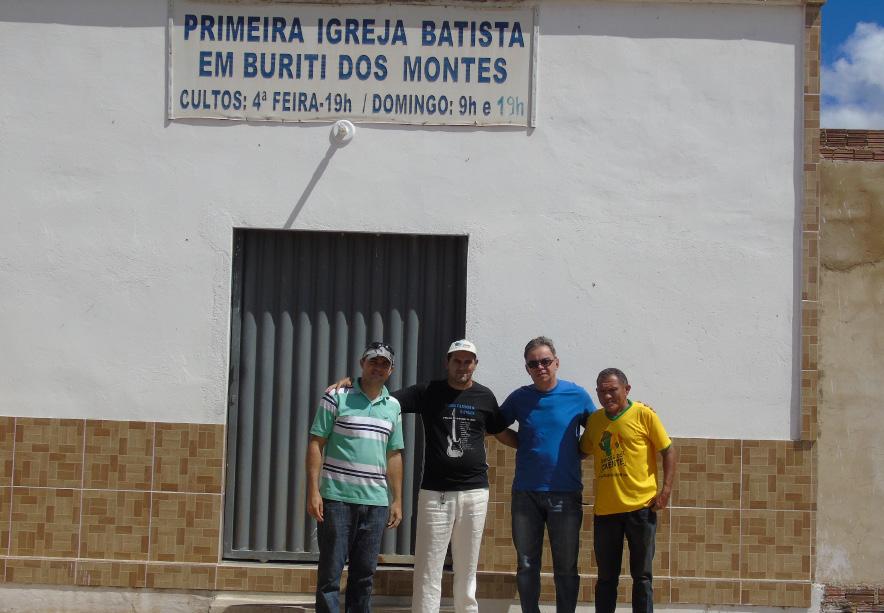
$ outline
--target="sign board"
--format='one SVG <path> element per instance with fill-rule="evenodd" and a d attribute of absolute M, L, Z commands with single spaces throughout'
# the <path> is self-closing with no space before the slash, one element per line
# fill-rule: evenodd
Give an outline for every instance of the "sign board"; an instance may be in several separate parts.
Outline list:
<path fill-rule="evenodd" d="M 197 0 L 171 0 L 168 112 L 170 119 L 205 118 L 278 121 L 331 121 L 344 118 L 356 121 L 453 125 L 533 125 L 534 56 L 536 47 L 535 9 L 531 7 L 505 8 L 452 6 L 202 2 Z"/>

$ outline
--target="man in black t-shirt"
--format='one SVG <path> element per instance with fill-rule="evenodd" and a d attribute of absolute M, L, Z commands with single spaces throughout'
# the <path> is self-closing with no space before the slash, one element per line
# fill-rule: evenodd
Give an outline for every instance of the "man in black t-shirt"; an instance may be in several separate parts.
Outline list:
<path fill-rule="evenodd" d="M 498 403 L 492 391 L 471 379 L 478 363 L 476 346 L 468 340 L 457 340 L 450 345 L 446 359 L 447 378 L 414 385 L 391 394 L 399 401 L 403 413 L 415 413 L 421 415 L 425 440 L 424 467 L 417 507 L 415 558 L 412 611 L 416 613 L 439 613 L 443 567 L 449 543 L 451 543 L 454 577 L 453 594 L 456 613 L 477 613 L 476 588 L 476 572 L 489 495 L 485 441 L 486 434 L 497 435 L 507 429 L 500 418 Z M 336 385 L 348 385 L 351 381 L 344 379 Z"/>
<path fill-rule="evenodd" d="M 400 403 L 403 413 L 416 413 L 421 415 L 425 437 L 424 470 L 418 498 L 412 612 L 437 613 L 440 607 L 443 566 L 449 542 L 451 543 L 454 577 L 453 594 L 456 613 L 477 613 L 476 588 L 476 572 L 489 495 L 485 441 L 486 434 L 497 434 L 506 428 L 500 419 L 497 399 L 488 388 L 471 379 L 478 362 L 475 345 L 466 339 L 452 342 L 447 355 L 447 380 L 437 380 L 408 387 L 392 394 Z"/>

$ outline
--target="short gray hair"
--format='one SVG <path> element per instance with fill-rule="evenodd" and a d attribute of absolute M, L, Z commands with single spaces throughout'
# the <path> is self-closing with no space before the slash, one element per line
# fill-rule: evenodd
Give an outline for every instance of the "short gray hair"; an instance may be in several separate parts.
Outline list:
<path fill-rule="evenodd" d="M 553 342 L 550 338 L 543 336 L 539 336 L 530 340 L 525 347 L 523 357 L 527 359 L 527 354 L 534 349 L 541 346 L 545 346 L 549 348 L 554 357 L 556 354 L 556 350 Z"/>
<path fill-rule="evenodd" d="M 628 380 L 624 372 L 617 368 L 606 368 L 600 372 L 597 378 L 597 386 L 604 380 L 608 379 L 612 376 L 616 377 L 621 385 L 625 386 L 629 385 Z"/>

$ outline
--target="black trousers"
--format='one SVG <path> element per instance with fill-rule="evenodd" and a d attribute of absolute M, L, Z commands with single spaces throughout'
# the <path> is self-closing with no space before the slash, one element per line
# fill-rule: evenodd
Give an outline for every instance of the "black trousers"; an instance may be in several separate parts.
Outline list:
<path fill-rule="evenodd" d="M 627 513 L 594 516 L 594 548 L 598 565 L 598 579 L 595 591 L 595 613 L 614 613 L 616 607 L 617 589 L 622 561 L 624 536 L 629 546 L 629 559 L 630 573 L 633 579 L 632 596 L 632 609 L 634 613 L 653 613 L 652 567 L 655 548 L 655 540 L 657 521 L 656 513 L 648 507 Z"/>

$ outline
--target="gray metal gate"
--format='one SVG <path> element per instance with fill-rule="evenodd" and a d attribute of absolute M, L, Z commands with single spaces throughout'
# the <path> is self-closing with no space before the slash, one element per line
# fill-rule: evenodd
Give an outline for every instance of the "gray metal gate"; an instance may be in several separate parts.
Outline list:
<path fill-rule="evenodd" d="M 324 387 L 343 375 L 359 373 L 358 360 L 367 341 L 382 340 L 393 346 L 398 362 L 387 387 L 392 390 L 443 375 L 443 358 L 449 342 L 464 335 L 467 236 L 390 235 L 296 231 L 234 230 L 227 466 L 224 530 L 225 558 L 263 560 L 314 560 L 317 556 L 315 521 L 306 514 L 305 455 L 309 428 Z M 422 463 L 422 435 L 412 414 L 404 417 L 405 445 L 404 521 L 396 531 L 387 531 L 382 548 L 385 561 L 399 561 L 413 552 L 414 517 L 413 511 Z"/>

